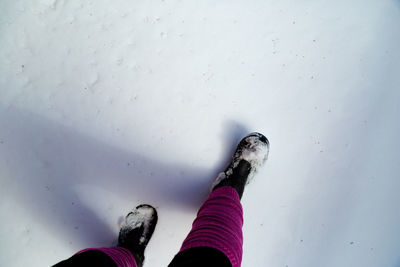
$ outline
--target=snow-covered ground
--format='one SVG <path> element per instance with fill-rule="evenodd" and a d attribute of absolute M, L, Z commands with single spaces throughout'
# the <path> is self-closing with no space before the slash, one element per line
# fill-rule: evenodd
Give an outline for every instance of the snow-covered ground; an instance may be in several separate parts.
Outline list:
<path fill-rule="evenodd" d="M 243 199 L 245 213 L 243 266 L 248 267 L 309 267 L 400 266 L 400 138 L 400 0 L 214 1 L 191 1 L 173 0 L 151 1 L 97 0 L 1 0 L 0 6 L 0 266 L 48 266 L 68 257 L 81 248 L 111 245 L 116 238 L 123 216 L 139 203 L 148 203 L 158 207 L 159 223 L 146 252 L 146 267 L 166 266 L 178 250 L 217 173 L 224 168 L 241 137 L 252 131 L 260 131 L 270 139 L 271 148 L 268 162 L 246 190 Z"/>

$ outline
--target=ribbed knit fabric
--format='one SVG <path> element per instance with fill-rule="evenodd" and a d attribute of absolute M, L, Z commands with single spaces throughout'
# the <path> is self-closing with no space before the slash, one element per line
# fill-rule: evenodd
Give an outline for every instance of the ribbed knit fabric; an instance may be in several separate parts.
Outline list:
<path fill-rule="evenodd" d="M 88 248 L 80 251 L 75 254 L 79 254 L 83 252 L 92 250 L 96 250 L 100 251 L 104 253 L 108 256 L 116 263 L 117 267 L 137 267 L 135 260 L 132 254 L 128 249 L 121 247 L 111 247 L 109 248 Z"/>
<path fill-rule="evenodd" d="M 229 186 L 225 186 L 213 190 L 199 210 L 196 218 L 193 223 L 192 228 L 182 245 L 180 252 L 195 247 L 211 247 L 219 250 L 225 254 L 229 259 L 233 267 L 238 267 L 241 265 L 243 240 L 242 230 L 243 222 L 243 211 L 237 191 Z"/>

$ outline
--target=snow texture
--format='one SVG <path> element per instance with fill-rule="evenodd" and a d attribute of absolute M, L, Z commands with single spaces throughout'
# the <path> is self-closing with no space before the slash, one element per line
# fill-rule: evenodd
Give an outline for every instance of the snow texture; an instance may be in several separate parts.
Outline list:
<path fill-rule="evenodd" d="M 167 266 L 189 232 L 198 209 L 207 196 L 213 180 L 225 168 L 239 141 L 250 132 L 256 131 L 264 134 L 272 144 L 266 164 L 247 187 L 242 199 L 244 211 L 244 267 L 270 266 L 275 267 L 365 267 L 400 266 L 400 178 L 400 128 L 399 117 L 400 89 L 400 4 L 399 0 L 278 1 L 266 0 L 238 1 L 151 0 L 147 1 L 105 0 L 1 0 L 0 6 L 0 266 L 50 266 L 84 248 L 110 246 L 116 240 L 127 211 L 145 202 L 157 208 L 159 221 L 145 253 L 147 267 Z"/>

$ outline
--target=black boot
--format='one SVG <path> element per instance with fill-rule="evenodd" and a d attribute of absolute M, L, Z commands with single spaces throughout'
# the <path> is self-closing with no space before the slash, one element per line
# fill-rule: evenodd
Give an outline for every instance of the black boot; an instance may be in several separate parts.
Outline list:
<path fill-rule="evenodd" d="M 269 150 L 269 141 L 264 135 L 254 132 L 243 138 L 238 145 L 231 161 L 225 171 L 220 173 L 213 184 L 212 191 L 223 186 L 232 186 L 238 193 L 240 198 L 242 197 L 245 185 L 249 183 L 251 179 L 260 167 L 264 164 L 267 159 Z"/>
<path fill-rule="evenodd" d="M 153 233 L 158 220 L 157 211 L 151 205 L 143 204 L 138 206 L 131 212 L 126 216 L 124 225 L 121 227 L 118 240 L 118 245 L 127 249 L 132 253 L 136 261 L 138 267 L 142 267 L 144 260 L 144 251 Z"/>

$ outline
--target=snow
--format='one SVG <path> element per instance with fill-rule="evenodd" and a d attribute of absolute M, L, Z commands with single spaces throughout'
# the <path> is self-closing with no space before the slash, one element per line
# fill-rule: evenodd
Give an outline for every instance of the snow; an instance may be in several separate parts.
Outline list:
<path fill-rule="evenodd" d="M 351 267 L 399 266 L 400 185 L 399 134 L 400 2 L 396 0 L 309 1 L 128 1 L 2 0 L 0 4 L 0 209 L 2 230 L 0 234 L 0 266 L 49 266 L 84 248 L 111 245 L 117 237 L 121 223 L 128 212 L 143 202 L 157 207 L 159 221 L 146 252 L 146 267 L 166 266 L 179 249 L 199 208 L 216 176 L 228 163 L 238 141 L 250 132 L 257 131 L 265 134 L 271 144 L 268 161 L 245 190 L 242 200 L 245 214 L 243 266 Z"/>

